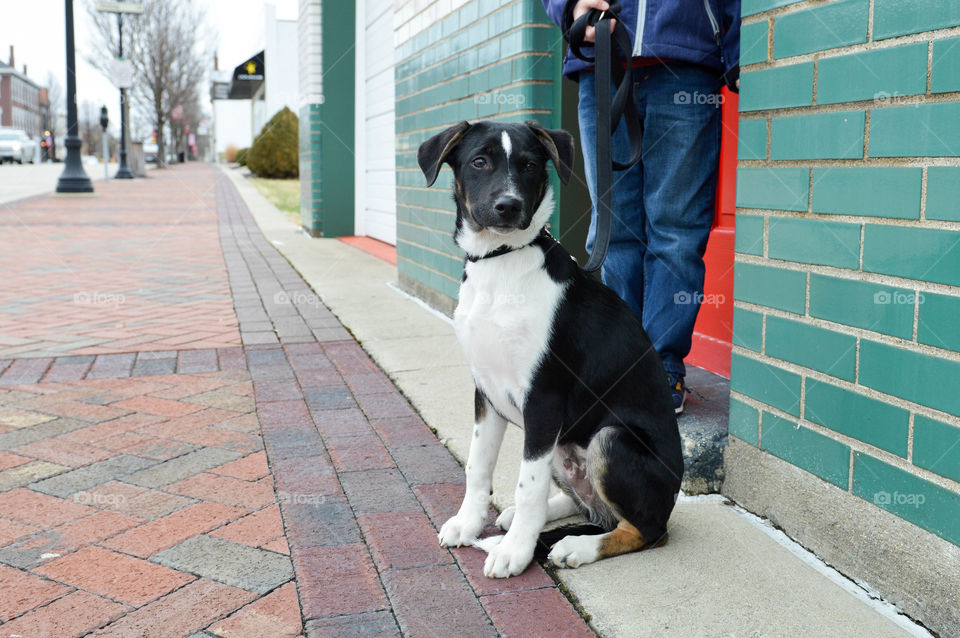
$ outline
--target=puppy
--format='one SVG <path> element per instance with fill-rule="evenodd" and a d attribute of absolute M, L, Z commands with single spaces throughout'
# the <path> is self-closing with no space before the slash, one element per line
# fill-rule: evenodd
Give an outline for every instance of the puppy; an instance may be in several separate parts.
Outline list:
<path fill-rule="evenodd" d="M 574 156 L 572 135 L 532 123 L 462 122 L 430 138 L 419 147 L 418 162 L 430 187 L 444 163 L 452 167 L 457 215 L 454 240 L 467 254 L 455 317 L 455 329 L 475 381 L 475 423 L 466 468 L 466 493 L 458 513 L 443 525 L 437 538 L 446 547 L 475 544 L 486 518 L 494 468 L 508 420 L 524 430 L 523 454 L 513 507 L 504 510 L 496 523 L 508 532 L 495 544 L 486 539 L 480 546 L 489 551 L 484 567 L 485 576 L 498 579 L 522 573 L 531 561 L 542 529 L 549 522 L 581 512 L 591 520 L 593 534 L 563 536 L 549 551 L 548 559 L 557 566 L 573 567 L 661 543 L 680 487 L 683 464 L 678 428 L 662 362 L 633 311 L 611 290 L 583 271 L 545 228 L 554 208 L 547 166 L 552 161 L 564 185 L 570 178 Z M 551 477 L 562 491 L 548 499 Z"/>

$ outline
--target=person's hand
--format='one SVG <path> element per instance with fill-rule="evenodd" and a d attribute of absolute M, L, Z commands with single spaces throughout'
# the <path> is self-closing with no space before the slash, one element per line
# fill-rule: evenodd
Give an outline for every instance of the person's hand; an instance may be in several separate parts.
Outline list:
<path fill-rule="evenodd" d="M 609 9 L 609 4 L 603 0 L 579 0 L 573 9 L 572 16 L 575 21 L 591 9 L 597 9 L 603 11 Z M 584 42 L 595 42 L 595 27 L 589 25 L 585 31 Z M 610 33 L 614 31 L 616 20 L 610 20 Z"/>

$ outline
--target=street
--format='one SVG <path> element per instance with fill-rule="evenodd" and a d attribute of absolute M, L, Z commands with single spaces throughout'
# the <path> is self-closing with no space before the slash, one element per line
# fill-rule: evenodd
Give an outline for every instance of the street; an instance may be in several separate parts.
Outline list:
<path fill-rule="evenodd" d="M 5 203 L 24 198 L 51 192 L 55 190 L 58 179 L 64 169 L 64 162 L 57 163 L 29 164 L 20 165 L 11 163 L 0 165 L 0 203 Z M 84 169 L 91 180 L 95 182 L 104 180 L 103 164 L 84 164 Z M 108 172 L 111 177 L 116 173 L 117 163 L 110 163 Z"/>

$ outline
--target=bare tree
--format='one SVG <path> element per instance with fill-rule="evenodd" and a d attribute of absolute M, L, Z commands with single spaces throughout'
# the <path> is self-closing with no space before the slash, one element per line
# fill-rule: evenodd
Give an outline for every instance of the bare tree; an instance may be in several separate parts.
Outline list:
<path fill-rule="evenodd" d="M 134 84 L 128 94 L 153 124 L 157 134 L 158 154 L 158 166 L 166 165 L 165 130 L 171 122 L 171 112 L 178 105 L 195 98 L 206 75 L 208 55 L 205 44 L 211 42 L 203 11 L 193 0 L 144 0 L 142 15 L 125 18 L 124 25 L 124 56 L 131 61 L 134 71 Z M 88 0 L 88 13 L 100 35 L 98 49 L 87 56 L 90 63 L 109 76 L 112 62 L 116 54 L 118 33 L 115 15 L 98 12 L 93 1 Z"/>
<path fill-rule="evenodd" d="M 59 122 L 59 115 L 65 112 L 64 91 L 56 75 L 52 72 L 48 72 L 45 81 L 49 104 L 49 112 L 45 113 L 44 130 L 49 130 L 55 138 L 59 137 L 62 133 L 62 127 Z"/>

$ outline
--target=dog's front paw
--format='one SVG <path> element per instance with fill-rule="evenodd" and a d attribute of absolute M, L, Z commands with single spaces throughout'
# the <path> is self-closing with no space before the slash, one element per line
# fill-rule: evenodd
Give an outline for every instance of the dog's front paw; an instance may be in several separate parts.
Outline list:
<path fill-rule="evenodd" d="M 457 514 L 449 519 L 441 528 L 438 537 L 439 543 L 445 547 L 455 547 L 471 545 L 475 541 L 483 527 L 483 517 L 471 517 L 461 514 Z"/>
<path fill-rule="evenodd" d="M 537 539 L 519 541 L 515 539 L 510 539 L 508 534 L 500 543 L 490 550 L 484 564 L 484 574 L 489 578 L 503 578 L 521 574 L 532 560 Z"/>
<path fill-rule="evenodd" d="M 516 509 L 515 506 L 509 506 L 500 514 L 496 520 L 496 525 L 505 531 L 509 530 L 513 520 Z"/>
<path fill-rule="evenodd" d="M 548 556 L 548 561 L 555 566 L 559 567 L 576 568 L 582 565 L 594 562 L 598 559 L 599 546 L 596 536 L 567 536 L 554 544 Z"/>

